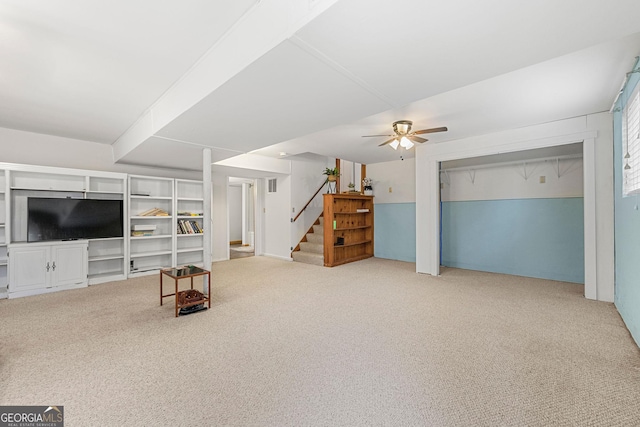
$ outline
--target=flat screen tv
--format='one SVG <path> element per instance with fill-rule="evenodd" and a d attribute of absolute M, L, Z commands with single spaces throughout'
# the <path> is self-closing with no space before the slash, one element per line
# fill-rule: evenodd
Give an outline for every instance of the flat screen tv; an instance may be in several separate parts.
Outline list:
<path fill-rule="evenodd" d="M 89 199 L 54 198 L 37 198 L 29 197 L 27 201 L 28 220 L 27 231 L 29 242 L 56 240 L 90 239 L 95 238 L 123 237 L 123 200 Z"/>

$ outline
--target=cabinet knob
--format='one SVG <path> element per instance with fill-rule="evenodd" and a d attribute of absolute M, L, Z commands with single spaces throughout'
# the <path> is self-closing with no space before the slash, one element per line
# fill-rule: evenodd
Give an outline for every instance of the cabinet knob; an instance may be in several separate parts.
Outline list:
<path fill-rule="evenodd" d="M 49 272 L 50 268 L 50 264 L 51 263 L 47 262 L 46 267 L 46 271 Z"/>
<path fill-rule="evenodd" d="M 55 271 L 56 267 L 55 260 L 52 265 L 52 270 Z"/>

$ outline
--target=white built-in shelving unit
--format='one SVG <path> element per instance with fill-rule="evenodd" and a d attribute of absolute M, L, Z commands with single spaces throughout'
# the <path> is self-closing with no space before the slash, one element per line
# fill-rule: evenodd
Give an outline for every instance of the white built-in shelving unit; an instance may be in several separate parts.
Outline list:
<path fill-rule="evenodd" d="M 89 284 L 95 284 L 115 280 L 120 280 L 126 278 L 126 247 L 125 238 L 127 231 L 125 227 L 123 237 L 93 239 L 89 240 L 88 253 L 88 270 Z M 91 199 L 110 199 L 123 200 L 123 208 L 126 213 L 126 175 L 118 175 L 117 177 L 103 176 L 88 176 L 86 198 Z"/>
<path fill-rule="evenodd" d="M 175 202 L 176 222 L 175 226 L 176 236 L 176 260 L 175 265 L 179 266 L 186 265 L 196 265 L 202 267 L 204 264 L 204 237 L 203 233 L 199 233 L 198 229 L 208 232 L 204 228 L 203 218 L 204 208 L 204 194 L 202 181 L 175 179 Z M 184 221 L 190 221 L 198 225 L 190 228 L 195 232 L 181 232 L 180 223 Z"/>
<path fill-rule="evenodd" d="M 7 222 L 5 232 L 9 249 L 12 243 L 22 243 L 27 241 L 27 201 L 29 197 L 74 198 L 123 200 L 123 208 L 126 213 L 126 174 L 72 169 L 25 165 L 7 164 L 4 170 L 5 188 L 7 193 L 5 199 L 9 204 L 6 215 L 12 220 Z M 126 244 L 125 236 L 105 239 L 89 239 L 88 244 L 88 284 L 94 284 L 126 278 Z"/>
<path fill-rule="evenodd" d="M 175 239 L 174 212 L 174 179 L 169 178 L 129 175 L 129 214 L 128 218 L 129 246 L 129 276 L 155 273 L 162 268 L 168 268 L 175 265 L 174 256 Z M 155 228 L 146 236 L 135 236 L 131 235 L 135 226 L 146 226 L 151 226 Z M 154 209 L 159 209 L 167 213 L 167 215 L 143 215 L 144 213 Z"/>
<path fill-rule="evenodd" d="M 36 285 L 34 289 L 27 289 L 23 283 L 17 284 L 12 296 L 11 277 L 20 282 L 22 276 L 11 273 L 12 267 L 26 271 L 18 259 L 27 260 L 32 252 L 44 253 L 48 250 L 52 254 L 49 261 L 52 266 L 57 247 L 70 248 L 70 242 L 28 243 L 28 215 L 27 202 L 29 197 L 62 198 L 110 199 L 123 200 L 123 237 L 89 239 L 85 241 L 86 253 L 73 268 L 75 276 L 78 271 L 87 276 L 83 286 L 125 279 L 131 276 L 154 273 L 163 268 L 181 265 L 194 265 L 203 266 L 204 252 L 204 234 L 196 231 L 204 229 L 203 218 L 204 208 L 203 183 L 199 181 L 95 171 L 5 163 L 0 163 L 0 298 L 47 292 Z M 34 281 L 60 290 L 70 286 L 80 286 L 77 276 L 63 282 L 59 278 Z M 198 224 L 188 234 L 179 234 L 179 221 L 192 221 Z M 153 230 L 140 236 L 131 235 L 133 227 L 146 225 Z M 148 211 L 156 208 L 165 211 L 166 215 L 142 215 Z M 16 251 L 16 260 L 11 255 L 12 246 Z"/>

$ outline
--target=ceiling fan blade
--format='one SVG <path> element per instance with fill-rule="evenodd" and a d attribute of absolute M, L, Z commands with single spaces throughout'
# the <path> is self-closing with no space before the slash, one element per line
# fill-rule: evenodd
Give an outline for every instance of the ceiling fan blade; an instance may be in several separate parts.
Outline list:
<path fill-rule="evenodd" d="M 388 144 L 392 142 L 397 138 L 395 137 L 392 138 L 386 141 L 381 144 L 379 144 L 379 146 L 383 146 Z"/>
<path fill-rule="evenodd" d="M 412 141 L 415 142 L 419 143 L 423 143 L 428 141 L 427 139 L 423 138 L 413 135 L 408 135 L 407 138 Z"/>
<path fill-rule="evenodd" d="M 413 132 L 413 134 L 423 134 L 430 133 L 443 132 L 448 130 L 448 128 L 446 127 L 437 127 L 439 128 L 424 129 Z"/>
<path fill-rule="evenodd" d="M 390 137 L 394 135 L 390 135 L 386 134 L 388 135 L 365 135 L 361 137 Z"/>

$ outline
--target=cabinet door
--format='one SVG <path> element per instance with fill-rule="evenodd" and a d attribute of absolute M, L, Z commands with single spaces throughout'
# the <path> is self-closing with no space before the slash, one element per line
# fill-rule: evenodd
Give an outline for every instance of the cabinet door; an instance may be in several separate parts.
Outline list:
<path fill-rule="evenodd" d="M 49 280 L 49 274 L 47 271 L 47 264 L 50 272 L 52 267 L 49 261 L 49 247 L 11 247 L 9 259 L 9 292 L 14 292 L 43 289 L 51 286 Z"/>
<path fill-rule="evenodd" d="M 56 287 L 82 284 L 86 284 L 87 280 L 87 243 L 82 244 L 72 244 L 68 245 L 52 246 L 52 284 Z"/>

